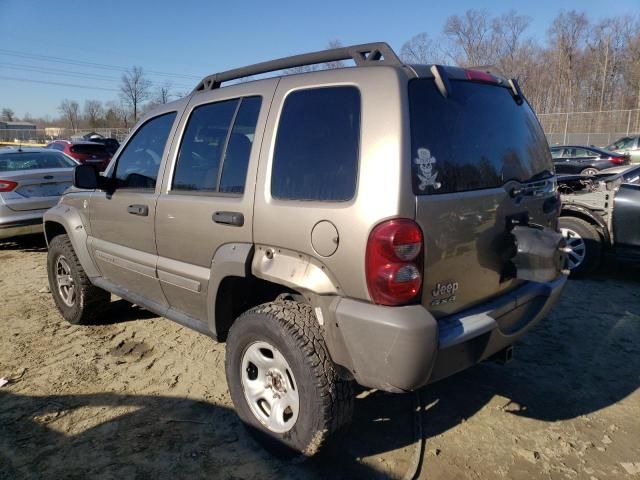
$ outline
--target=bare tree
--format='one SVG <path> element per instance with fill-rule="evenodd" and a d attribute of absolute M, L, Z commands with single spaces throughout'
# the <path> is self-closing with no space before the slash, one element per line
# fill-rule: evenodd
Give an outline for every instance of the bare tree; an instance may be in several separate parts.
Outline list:
<path fill-rule="evenodd" d="M 337 61 L 333 61 L 324 63 L 323 66 L 326 69 L 334 69 L 341 68 L 345 67 L 345 63 L 339 60 Z M 329 41 L 327 45 L 327 49 L 334 49 L 344 47 L 341 41 L 337 39 L 334 39 Z"/>
<path fill-rule="evenodd" d="M 77 130 L 78 124 L 78 118 L 79 106 L 78 102 L 67 99 L 64 99 L 61 103 L 58 108 L 59 111 L 65 119 L 70 125 L 75 134 Z"/>
<path fill-rule="evenodd" d="M 158 104 L 164 104 L 169 103 L 174 95 L 172 92 L 172 85 L 170 82 L 166 82 L 157 89 L 155 97 L 155 102 Z"/>
<path fill-rule="evenodd" d="M 97 100 L 86 100 L 84 106 L 84 116 L 90 127 L 94 128 L 98 127 L 102 119 L 104 112 L 104 110 L 101 102 Z"/>
<path fill-rule="evenodd" d="M 588 21 L 585 13 L 572 10 L 568 12 L 562 11 L 554 20 L 548 31 L 550 46 L 556 51 L 556 64 L 558 72 L 561 76 L 562 82 L 559 86 L 559 97 L 564 97 L 562 108 L 566 111 L 571 111 L 575 106 L 574 92 L 580 55 L 580 51 L 584 46 L 587 31 Z"/>
<path fill-rule="evenodd" d="M 3 108 L 2 111 L 1 116 L 2 120 L 7 121 L 9 122 L 14 121 L 15 117 L 14 111 L 10 108 Z"/>
<path fill-rule="evenodd" d="M 439 47 L 435 41 L 429 37 L 428 33 L 420 33 L 411 38 L 411 39 L 403 44 L 400 55 L 403 61 L 410 64 L 433 64 L 444 63 L 443 55 Z"/>
<path fill-rule="evenodd" d="M 122 100 L 132 109 L 133 115 L 133 121 L 136 122 L 138 117 L 138 112 L 142 104 L 149 99 L 150 95 L 151 82 L 145 78 L 142 67 L 135 66 L 124 74 L 121 79 L 120 94 Z"/>
<path fill-rule="evenodd" d="M 493 63 L 495 57 L 494 46 L 492 40 L 492 25 L 487 10 L 469 9 L 462 15 L 453 15 L 447 18 L 443 32 L 450 42 L 448 54 L 453 61 L 462 66 L 484 65 Z"/>

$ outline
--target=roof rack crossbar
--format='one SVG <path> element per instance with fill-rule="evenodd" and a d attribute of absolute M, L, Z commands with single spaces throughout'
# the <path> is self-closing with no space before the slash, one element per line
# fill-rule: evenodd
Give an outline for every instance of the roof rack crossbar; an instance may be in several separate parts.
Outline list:
<path fill-rule="evenodd" d="M 201 91 L 219 88 L 223 82 L 285 69 L 344 60 L 353 60 L 357 66 L 372 65 L 383 65 L 402 66 L 402 62 L 388 44 L 383 42 L 378 42 L 337 48 L 281 58 L 221 72 L 205 77 L 193 91 Z"/>

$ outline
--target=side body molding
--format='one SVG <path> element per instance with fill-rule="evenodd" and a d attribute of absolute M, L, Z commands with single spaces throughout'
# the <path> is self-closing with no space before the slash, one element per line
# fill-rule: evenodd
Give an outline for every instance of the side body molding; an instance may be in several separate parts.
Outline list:
<path fill-rule="evenodd" d="M 82 220 L 82 216 L 76 207 L 62 203 L 53 207 L 44 214 L 44 222 L 52 222 L 62 225 L 66 231 L 82 266 L 88 277 L 92 278 L 99 277 L 100 273 L 89 253 L 87 244 L 88 236 L 86 229 L 85 224 Z M 47 234 L 47 230 L 45 227 L 45 237 L 48 245 L 51 239 Z"/>

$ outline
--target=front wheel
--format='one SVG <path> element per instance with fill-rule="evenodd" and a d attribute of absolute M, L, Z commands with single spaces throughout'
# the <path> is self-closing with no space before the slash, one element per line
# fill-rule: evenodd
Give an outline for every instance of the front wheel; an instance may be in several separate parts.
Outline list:
<path fill-rule="evenodd" d="M 92 323 L 110 301 L 110 294 L 104 290 L 92 285 L 81 264 L 67 235 L 58 235 L 50 242 L 47 261 L 47 271 L 50 290 L 57 307 L 64 318 L 71 324 L 83 324 Z"/>
<path fill-rule="evenodd" d="M 319 450 L 327 438 L 350 422 L 353 408 L 353 395 L 351 383 L 340 379 L 330 358 L 319 326 L 310 306 L 287 300 L 280 300 L 252 308 L 237 319 L 229 332 L 226 350 L 226 374 L 230 394 L 239 416 L 254 437 L 272 452 L 279 454 L 312 456 Z"/>

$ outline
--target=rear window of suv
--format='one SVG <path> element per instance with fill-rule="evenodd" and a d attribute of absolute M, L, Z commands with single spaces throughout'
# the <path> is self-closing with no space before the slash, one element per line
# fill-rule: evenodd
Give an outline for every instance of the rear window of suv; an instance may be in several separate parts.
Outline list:
<path fill-rule="evenodd" d="M 70 148 L 71 151 L 78 154 L 100 155 L 102 156 L 109 155 L 106 149 L 106 145 L 95 143 L 90 143 L 82 144 L 83 143 L 74 145 Z"/>
<path fill-rule="evenodd" d="M 442 96 L 432 79 L 416 79 L 409 83 L 412 152 L 413 190 L 416 195 L 448 193 L 499 187 L 510 179 L 525 181 L 547 170 L 552 172 L 553 166 L 547 141 L 534 113 L 525 101 L 519 106 L 506 88 L 467 81 L 451 81 L 451 91 L 446 99 Z"/>

